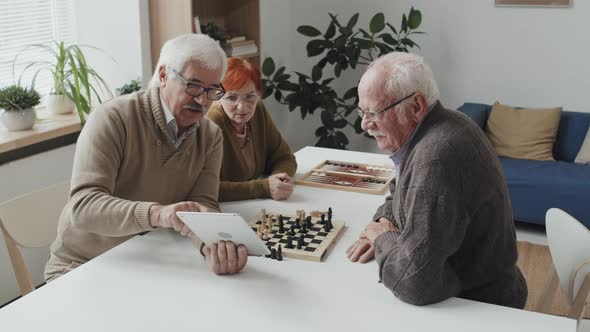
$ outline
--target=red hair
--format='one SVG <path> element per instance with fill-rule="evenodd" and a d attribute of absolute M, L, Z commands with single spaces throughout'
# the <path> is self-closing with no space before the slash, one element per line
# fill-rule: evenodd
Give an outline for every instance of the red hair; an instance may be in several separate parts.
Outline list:
<path fill-rule="evenodd" d="M 227 90 L 237 90 L 241 88 L 250 80 L 254 83 L 256 90 L 261 94 L 261 74 L 257 66 L 245 59 L 234 57 L 229 57 L 227 64 L 227 70 L 224 78 L 222 82 L 223 87 Z"/>

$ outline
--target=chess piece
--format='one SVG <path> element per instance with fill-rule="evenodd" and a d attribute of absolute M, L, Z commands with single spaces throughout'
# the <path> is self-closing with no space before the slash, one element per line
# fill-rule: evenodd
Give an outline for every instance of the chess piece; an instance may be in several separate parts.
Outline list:
<path fill-rule="evenodd" d="M 332 228 L 332 224 L 330 220 L 331 219 L 328 219 L 325 224 L 324 227 L 325 232 L 330 232 L 330 231 Z"/>
<path fill-rule="evenodd" d="M 272 259 L 276 259 L 276 250 L 273 248 L 272 247 L 271 252 L 270 258 Z"/>
<path fill-rule="evenodd" d="M 303 236 L 299 236 L 297 242 L 297 249 L 302 249 L 303 244 L 304 246 Z"/>
<path fill-rule="evenodd" d="M 282 234 L 282 233 L 286 232 L 284 230 L 284 226 L 283 219 L 282 215 L 280 215 L 278 221 L 278 228 L 279 226 L 278 232 Z"/>
<path fill-rule="evenodd" d="M 325 225 L 325 214 L 322 213 L 320 217 L 321 218 L 319 223 L 323 225 L 324 223 Z"/>
<path fill-rule="evenodd" d="M 278 247 L 278 249 L 276 254 L 276 258 L 278 261 L 282 261 L 283 259 L 282 252 L 282 248 L 280 244 Z"/>
<path fill-rule="evenodd" d="M 311 219 L 312 221 L 312 217 L 311 216 L 307 216 L 306 221 L 306 225 L 308 229 L 312 229 L 313 225 Z"/>
<path fill-rule="evenodd" d="M 288 237 L 287 235 L 287 242 L 285 248 L 289 249 L 293 249 L 293 243 L 292 245 L 293 238 L 290 234 Z"/>
<path fill-rule="evenodd" d="M 300 228 L 300 218 L 296 218 L 296 219 L 294 224 L 295 228 Z"/>
<path fill-rule="evenodd" d="M 288 235 L 293 236 L 295 236 L 295 226 L 293 225 L 291 225 L 291 227 L 288 233 Z"/>
<path fill-rule="evenodd" d="M 303 234 L 307 234 L 308 232 L 307 226 L 308 225 L 304 224 L 303 225 L 300 232 Z"/>
<path fill-rule="evenodd" d="M 328 220 L 331 221 L 332 219 L 332 209 L 330 206 L 328 209 Z"/>

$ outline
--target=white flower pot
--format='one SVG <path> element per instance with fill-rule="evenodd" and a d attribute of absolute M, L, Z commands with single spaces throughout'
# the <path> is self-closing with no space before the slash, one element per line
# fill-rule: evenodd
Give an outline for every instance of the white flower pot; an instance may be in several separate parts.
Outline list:
<path fill-rule="evenodd" d="M 51 94 L 47 96 L 45 104 L 47 109 L 49 113 L 54 114 L 65 114 L 73 112 L 75 108 L 75 104 L 65 95 Z"/>
<path fill-rule="evenodd" d="M 0 121 L 9 131 L 13 131 L 26 130 L 31 129 L 34 125 L 36 121 L 37 117 L 35 110 L 32 108 L 16 111 L 3 111 L 0 115 Z"/>

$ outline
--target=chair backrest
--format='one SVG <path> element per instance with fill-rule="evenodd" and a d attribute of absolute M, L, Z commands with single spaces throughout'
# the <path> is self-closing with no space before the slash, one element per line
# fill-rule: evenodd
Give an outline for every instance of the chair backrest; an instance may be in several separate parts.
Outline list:
<path fill-rule="evenodd" d="M 546 219 L 546 226 L 547 238 L 553 262 L 560 280 L 561 286 L 567 300 L 572 307 L 569 317 L 577 319 L 581 316 L 584 306 L 590 293 L 590 231 L 583 225 L 574 218 L 562 210 L 555 208 L 547 210 Z"/>
<path fill-rule="evenodd" d="M 55 238 L 57 233 L 57 227 L 60 214 L 68 199 L 69 187 L 69 180 L 43 189 L 20 196 L 0 204 L 0 226 L 16 277 L 23 295 L 34 289 L 29 272 L 25 264 L 21 253 L 18 247 L 33 248 L 49 246 Z"/>

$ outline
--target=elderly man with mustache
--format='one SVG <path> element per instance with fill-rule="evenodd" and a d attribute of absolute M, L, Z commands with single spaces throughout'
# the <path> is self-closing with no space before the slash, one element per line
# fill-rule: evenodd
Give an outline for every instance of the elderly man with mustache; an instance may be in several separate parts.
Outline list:
<path fill-rule="evenodd" d="M 420 56 L 404 53 L 390 53 L 374 61 L 359 82 L 359 114 L 362 118 L 362 127 L 375 138 L 380 149 L 389 152 L 398 174 L 390 187 L 391 194 L 377 210 L 372 221 L 348 249 L 347 254 L 351 261 L 366 262 L 375 256 L 379 269 L 380 281 L 402 301 L 416 305 L 424 305 L 442 301 L 452 296 L 523 309 L 527 298 L 526 282 L 516 264 L 517 256 L 515 232 L 510 203 L 502 169 L 492 146 L 478 126 L 461 113 L 445 109 L 439 101 L 439 91 L 431 70 Z"/>
<path fill-rule="evenodd" d="M 217 42 L 205 35 L 187 34 L 165 42 L 149 89 L 114 99 L 101 105 L 91 114 L 78 139 L 73 167 L 69 200 L 61 214 L 57 237 L 51 247 L 51 255 L 45 270 L 45 278 L 50 281 L 140 233 L 158 228 L 171 228 L 184 236 L 194 236 L 176 215 L 176 211 L 219 211 L 218 197 L 219 179 L 223 150 L 222 133 L 219 127 L 204 117 L 212 101 L 219 100 L 225 92 L 220 82 L 224 75 L 227 65 L 226 55 Z M 245 246 L 236 247 L 232 242 L 221 242 L 210 248 L 201 246 L 201 251 L 213 272 L 219 274 L 231 274 L 239 272 L 246 265 L 247 253 Z"/>

